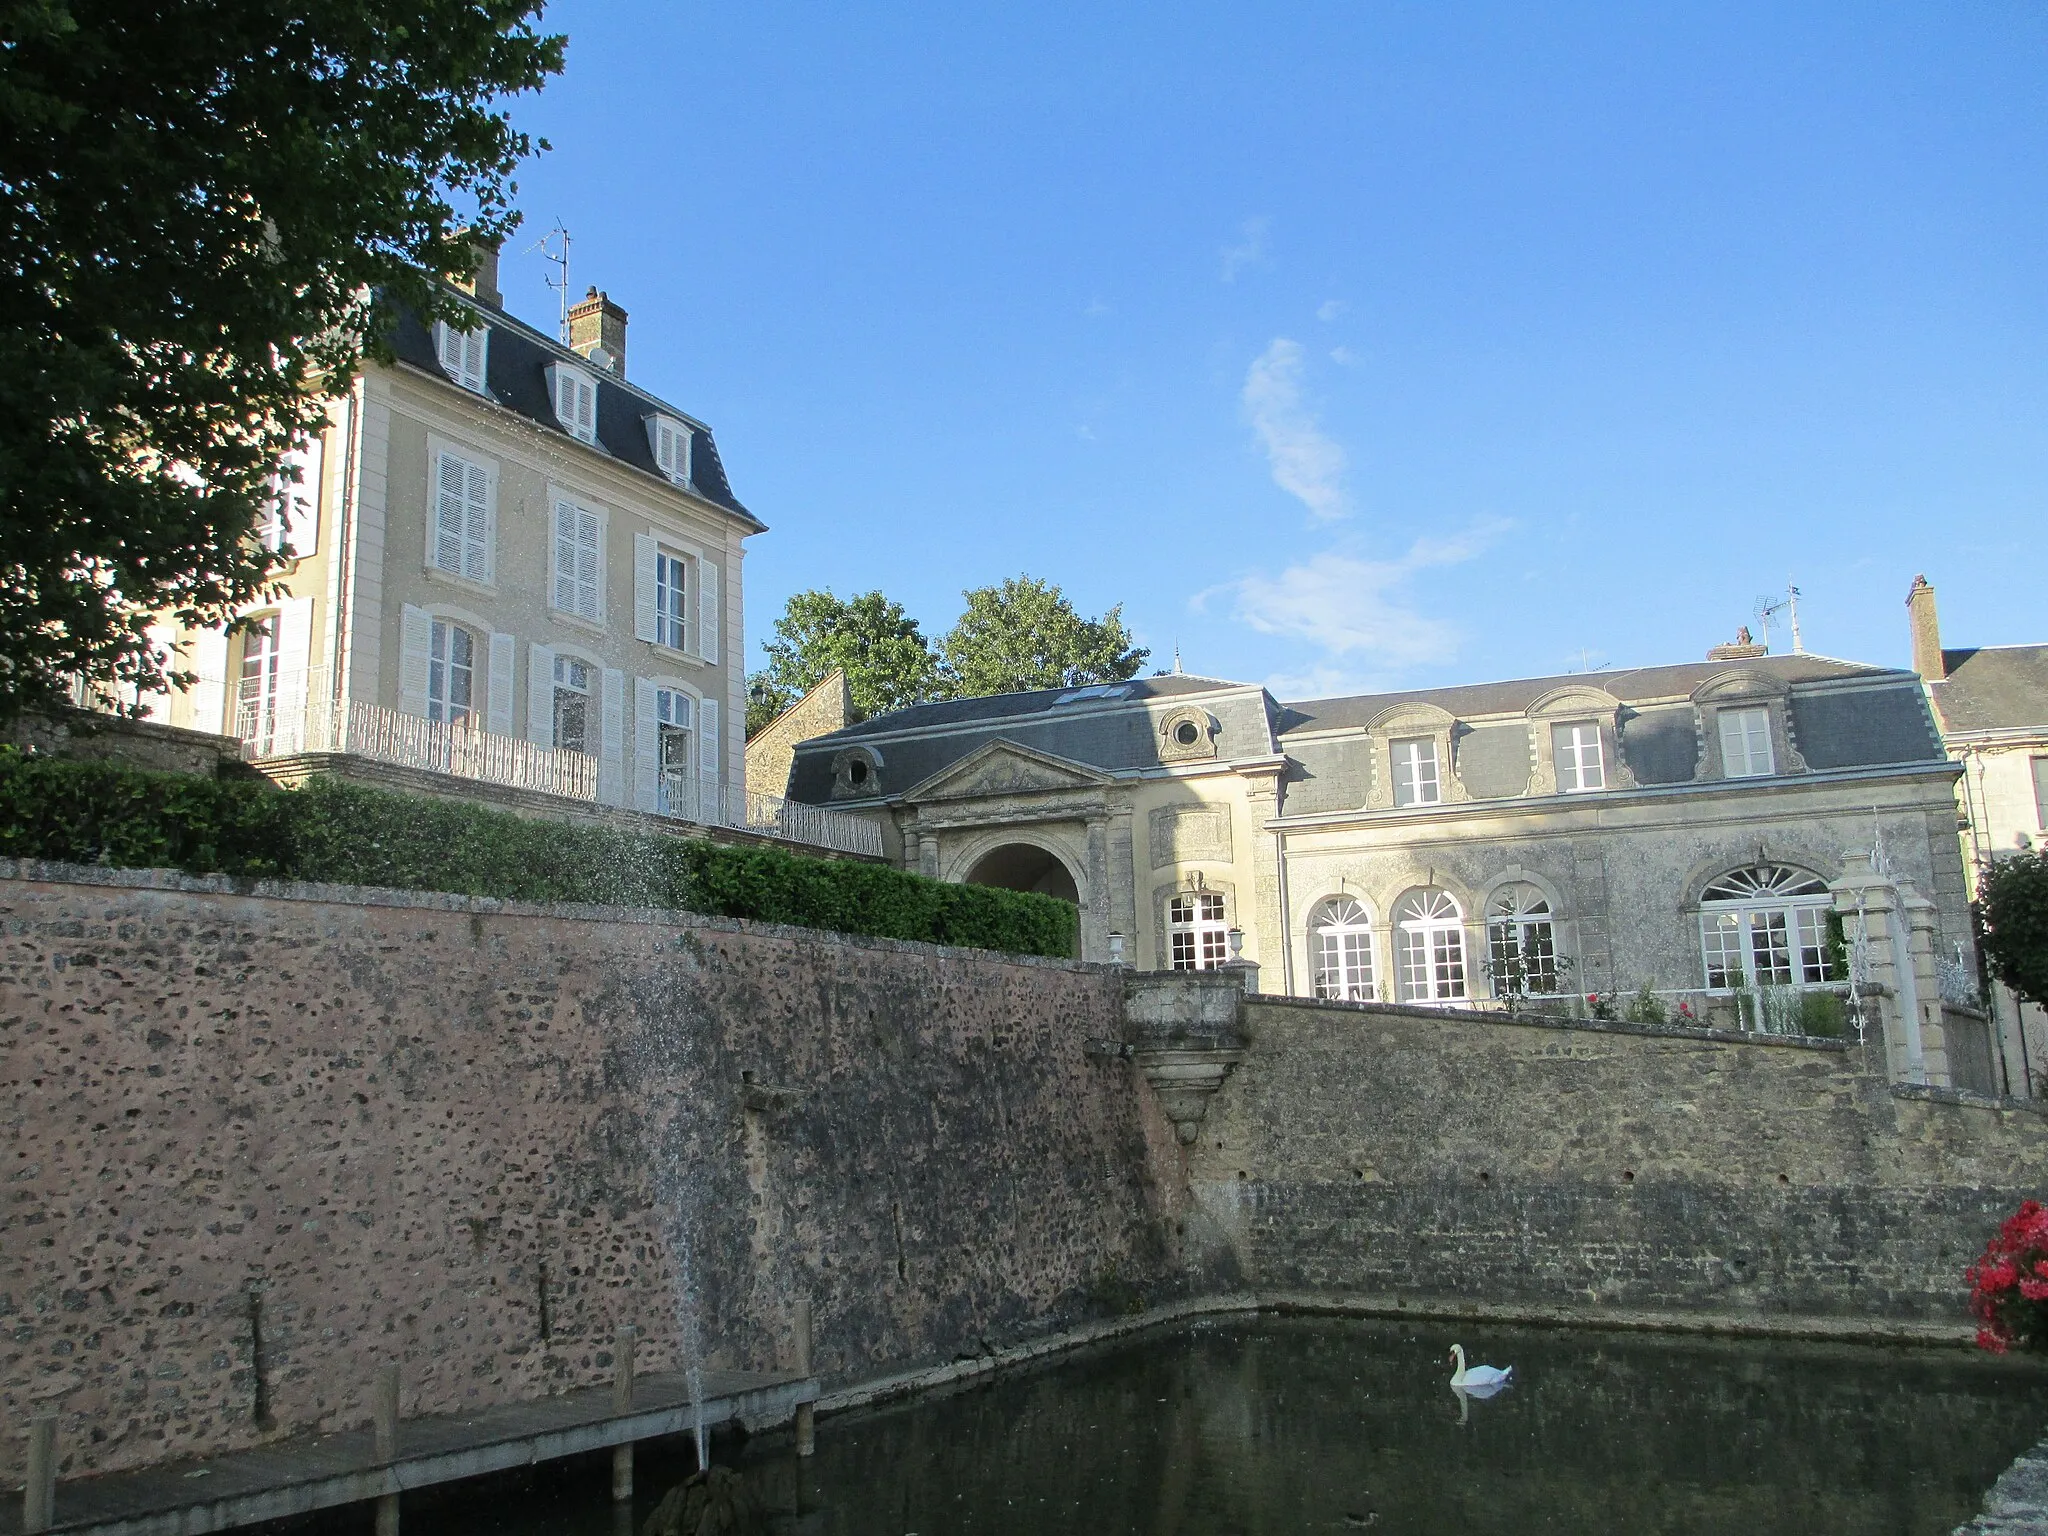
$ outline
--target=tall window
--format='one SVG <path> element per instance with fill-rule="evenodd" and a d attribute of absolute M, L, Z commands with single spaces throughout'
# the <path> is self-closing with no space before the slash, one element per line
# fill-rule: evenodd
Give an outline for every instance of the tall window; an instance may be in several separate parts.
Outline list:
<path fill-rule="evenodd" d="M 697 787 L 692 771 L 693 714 L 691 697 L 676 690 L 660 689 L 657 693 L 658 793 L 657 810 L 663 815 L 693 820 L 699 819 Z"/>
<path fill-rule="evenodd" d="M 1191 892 L 1175 896 L 1169 905 L 1169 925 L 1171 968 L 1175 970 L 1199 970 L 1218 968 L 1229 957 L 1224 897 L 1215 892 Z"/>
<path fill-rule="evenodd" d="M 436 618 L 431 625 L 429 654 L 428 717 L 431 721 L 475 727 L 474 703 L 475 637 L 466 627 Z"/>
<path fill-rule="evenodd" d="M 554 608 L 594 621 L 602 619 L 600 525 L 596 514 L 564 499 L 555 503 L 555 541 Z"/>
<path fill-rule="evenodd" d="M 1404 806 L 1439 803 L 1441 796 L 1436 741 L 1432 738 L 1395 740 L 1391 743 L 1395 806 Z"/>
<path fill-rule="evenodd" d="M 1400 1001 L 1427 1003 L 1466 999 L 1467 995 L 1462 911 L 1454 898 L 1438 888 L 1412 890 L 1396 904 L 1393 914 Z"/>
<path fill-rule="evenodd" d="M 2048 829 L 2048 756 L 2034 756 L 2030 761 L 2037 812 L 2037 823 L 2044 829 Z"/>
<path fill-rule="evenodd" d="M 1775 773 L 1768 708 L 1721 709 L 1718 716 L 1724 775 L 1728 777 L 1766 776 Z"/>
<path fill-rule="evenodd" d="M 595 442 L 596 382 L 592 377 L 569 365 L 557 364 L 550 368 L 555 410 L 562 427 L 573 436 L 587 442 Z"/>
<path fill-rule="evenodd" d="M 1561 990 L 1552 915 L 1547 899 L 1532 886 L 1517 884 L 1506 887 L 1496 895 L 1488 913 L 1489 966 L 1492 991 L 1497 998 L 1556 994 Z"/>
<path fill-rule="evenodd" d="M 687 485 L 689 481 L 691 437 L 690 429 L 679 422 L 666 417 L 656 416 L 649 419 L 650 432 L 656 464 L 661 473 L 677 484 Z"/>
<path fill-rule="evenodd" d="M 1728 873 L 1708 886 L 1702 897 L 1701 923 L 1707 987 L 1725 989 L 1814 984 L 1840 979 L 1830 974 L 1826 942 L 1826 913 L 1831 904 L 1825 883 L 1811 872 L 1784 865 L 1763 864 Z"/>
<path fill-rule="evenodd" d="M 554 662 L 554 746 L 559 749 L 587 752 L 591 750 L 590 716 L 593 668 L 581 660 L 567 656 L 557 655 Z"/>
<path fill-rule="evenodd" d="M 1604 789 L 1604 767 L 1600 729 L 1596 723 L 1560 724 L 1553 727 L 1553 757 L 1559 789 L 1567 794 Z"/>
<path fill-rule="evenodd" d="M 1376 1000 L 1372 929 L 1368 913 L 1360 902 L 1350 897 L 1332 897 L 1317 905 L 1310 917 L 1310 938 L 1313 961 L 1315 995 L 1319 998 L 1354 1001 Z"/>
<path fill-rule="evenodd" d="M 280 654 L 277 616 L 272 615 L 257 619 L 243 634 L 242 662 L 237 704 L 236 734 L 252 745 L 259 756 L 270 754 L 276 730 Z"/>
<path fill-rule="evenodd" d="M 687 574 L 685 560 L 661 550 L 655 557 L 656 640 L 659 644 L 678 650 L 686 649 L 686 622 Z"/>
<path fill-rule="evenodd" d="M 435 569 L 477 581 L 490 580 L 490 477 L 486 467 L 445 450 L 437 455 L 432 560 Z"/>

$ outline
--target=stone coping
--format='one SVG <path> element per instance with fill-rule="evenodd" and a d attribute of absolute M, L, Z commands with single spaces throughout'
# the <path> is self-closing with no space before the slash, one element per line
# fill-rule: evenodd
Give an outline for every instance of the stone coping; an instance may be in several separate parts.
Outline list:
<path fill-rule="evenodd" d="M 685 910 L 574 903 L 538 903 L 452 893 L 219 875 L 193 875 L 170 869 L 141 869 L 0 858 L 0 881 L 322 903 L 379 908 L 426 910 L 685 929 L 756 936 L 798 942 L 831 942 L 865 950 L 947 959 L 966 959 L 1100 976 L 1118 975 L 1117 968 L 1105 964 L 847 933 L 837 930 L 701 914 Z"/>
<path fill-rule="evenodd" d="M 2013 1111 L 2048 1117 L 2048 1100 L 2019 1098 L 2000 1095 L 1987 1095 L 1968 1090 L 1924 1084 L 1893 1083 L 1890 1090 L 1894 1097 L 1997 1111 Z"/>
<path fill-rule="evenodd" d="M 1646 1038 L 1679 1039 L 1841 1053 L 1857 1048 L 1857 1043 L 1847 1038 L 1777 1035 L 1668 1024 L 1645 1024 L 1619 1020 L 1574 1019 L 1522 1012 L 1438 1008 L 1413 1004 L 1345 1001 L 1260 993 L 1248 995 L 1247 1002 L 1254 1005 L 1342 1011 L 1367 1016 L 1381 1016 L 1580 1032 L 1620 1034 Z"/>

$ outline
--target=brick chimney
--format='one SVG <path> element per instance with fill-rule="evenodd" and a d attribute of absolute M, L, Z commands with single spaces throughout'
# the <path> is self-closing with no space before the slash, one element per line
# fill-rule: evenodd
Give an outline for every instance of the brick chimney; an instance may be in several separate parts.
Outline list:
<path fill-rule="evenodd" d="M 1946 670 L 1940 638 L 1934 589 L 1922 573 L 1916 577 L 1906 599 L 1912 643 L 1913 669 L 1925 680 L 1931 682 L 1945 680 Z"/>
<path fill-rule="evenodd" d="M 503 309 L 503 296 L 499 286 L 499 268 L 500 248 L 499 243 L 473 237 L 470 242 L 477 264 L 472 275 L 468 279 L 458 278 L 454 280 L 454 286 L 472 295 L 489 308 Z"/>
<path fill-rule="evenodd" d="M 568 312 L 570 348 L 585 358 L 623 378 L 625 370 L 627 312 L 594 286 Z"/>

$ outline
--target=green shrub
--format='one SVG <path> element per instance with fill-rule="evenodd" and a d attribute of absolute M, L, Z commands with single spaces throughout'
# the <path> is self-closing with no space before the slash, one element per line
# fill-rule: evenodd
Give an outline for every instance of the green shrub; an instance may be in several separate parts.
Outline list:
<path fill-rule="evenodd" d="M 1803 1035 L 1826 1038 L 1841 1038 L 1847 1032 L 1847 1008 L 1844 998 L 1831 991 L 1807 990 L 1800 993 L 1797 1020 L 1798 1031 Z"/>
<path fill-rule="evenodd" d="M 1667 1022 L 1667 1010 L 1650 983 L 1646 981 L 1640 987 L 1638 991 L 1629 997 L 1624 1016 L 1628 1022 L 1640 1024 L 1659 1025 Z"/>
<path fill-rule="evenodd" d="M 742 845 L 529 819 L 494 809 L 319 778 L 288 792 L 257 782 L 155 773 L 112 765 L 51 760 L 0 750 L 0 856 L 436 891 L 536 902 L 584 902 L 687 910 L 859 934 L 1062 957 L 1074 954 L 1077 913 L 1072 904 L 1041 895 L 944 883 L 861 861 L 820 859 L 772 846 Z"/>

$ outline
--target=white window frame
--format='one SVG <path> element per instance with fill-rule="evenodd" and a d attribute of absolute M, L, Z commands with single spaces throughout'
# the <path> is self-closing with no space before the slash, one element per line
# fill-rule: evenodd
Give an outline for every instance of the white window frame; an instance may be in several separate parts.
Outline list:
<path fill-rule="evenodd" d="M 1313 995 L 1321 999 L 1367 1002 L 1377 1001 L 1374 924 L 1365 905 L 1354 897 L 1342 894 L 1321 900 L 1309 915 L 1309 937 Z"/>
<path fill-rule="evenodd" d="M 689 605 L 697 587 L 693 558 L 657 542 L 654 557 L 655 644 L 674 651 L 688 653 L 692 648 L 688 643 L 694 632 Z"/>
<path fill-rule="evenodd" d="M 656 684 L 655 718 L 657 814 L 687 820 L 698 820 L 700 785 L 699 777 L 698 724 L 699 700 L 690 692 L 670 685 Z M 672 761 L 672 744 L 680 739 L 681 763 Z"/>
<path fill-rule="evenodd" d="M 1506 986 L 1504 972 L 1520 960 L 1526 981 L 1521 995 L 1536 997 L 1561 995 L 1564 990 L 1558 960 L 1556 916 L 1547 897 L 1533 885 L 1517 882 L 1497 891 L 1487 905 L 1487 935 L 1490 989 L 1496 998 L 1512 995 Z M 1547 979 L 1548 987 L 1536 984 Z"/>
<path fill-rule="evenodd" d="M 437 613 L 430 617 L 427 695 L 427 719 L 472 730 L 479 729 L 478 680 L 481 659 L 488 654 L 489 638 L 464 622 Z M 454 658 L 456 634 L 467 638 L 470 656 L 466 666 L 457 665 Z M 463 702 L 455 701 L 457 673 L 467 673 Z"/>
<path fill-rule="evenodd" d="M 276 734 L 279 712 L 279 681 L 281 665 L 282 613 L 269 612 L 252 616 L 249 624 L 241 632 L 241 654 L 237 674 L 237 690 L 234 726 L 235 734 L 254 748 L 256 756 L 268 756 Z"/>
<path fill-rule="evenodd" d="M 1601 729 L 1597 722 L 1555 723 L 1552 728 L 1553 760 L 1559 790 L 1564 793 L 1586 793 L 1605 789 L 1604 752 Z"/>
<path fill-rule="evenodd" d="M 1398 1000 L 1405 1003 L 1432 1005 L 1468 1000 L 1470 992 L 1462 907 L 1450 893 L 1439 888 L 1417 888 L 1404 894 L 1393 908 L 1391 923 L 1394 933 Z"/>
<path fill-rule="evenodd" d="M 1721 707 L 1717 712 L 1717 725 L 1724 778 L 1770 777 L 1776 772 L 1771 710 L 1766 704 Z M 1731 752 L 1731 746 L 1739 750 L 1739 756 Z"/>
<path fill-rule="evenodd" d="M 691 484 L 692 454 L 694 433 L 688 425 L 675 418 L 659 414 L 652 414 L 645 418 L 652 452 L 657 469 L 663 476 L 678 486 L 687 487 Z"/>
<path fill-rule="evenodd" d="M 495 573 L 496 494 L 498 478 L 496 462 L 472 455 L 437 438 L 429 438 L 430 455 L 425 560 L 427 568 L 438 575 L 480 587 L 493 586 Z M 462 490 L 455 495 L 455 523 L 451 529 L 444 520 L 450 508 L 446 478 L 452 465 L 463 481 Z M 452 566 L 443 559 L 452 550 L 455 562 Z"/>
<path fill-rule="evenodd" d="M 598 380 L 592 372 L 558 361 L 548 367 L 551 403 L 563 431 L 583 442 L 595 444 L 597 440 L 597 402 Z"/>
<path fill-rule="evenodd" d="M 1700 905 L 1703 977 L 1709 991 L 1828 985 L 1826 915 L 1834 903 L 1820 877 L 1796 866 L 1765 865 L 1728 872 L 1707 886 Z"/>
<path fill-rule="evenodd" d="M 457 329 L 444 321 L 436 321 L 434 329 L 437 357 L 445 374 L 462 388 L 478 394 L 486 394 L 488 344 L 490 332 L 488 324 L 478 317 L 475 327 L 466 331 Z"/>
<path fill-rule="evenodd" d="M 1388 743 L 1392 768 L 1394 802 L 1396 808 L 1442 804 L 1442 776 L 1436 738 L 1432 736 L 1394 738 Z"/>
<path fill-rule="evenodd" d="M 1169 900 L 1167 908 L 1170 966 L 1174 970 L 1204 970 L 1220 968 L 1228 958 L 1228 934 L 1227 903 L 1220 891 L 1179 891 Z"/>
<path fill-rule="evenodd" d="M 548 603 L 555 614 L 601 626 L 605 623 L 607 514 L 604 508 L 594 507 L 559 488 L 549 488 L 549 572 Z M 584 569 L 584 530 L 586 522 L 595 529 L 589 569 Z M 563 517 L 565 510 L 575 516 L 575 532 L 568 541 L 563 539 Z M 574 569 L 565 572 L 562 563 L 565 541 L 572 546 Z"/>
<path fill-rule="evenodd" d="M 557 651 L 553 654 L 550 698 L 551 708 L 550 742 L 555 749 L 577 751 L 589 756 L 597 756 L 597 717 L 601 711 L 600 689 L 603 669 L 598 663 L 570 652 Z M 579 697 L 583 700 L 582 742 L 574 745 L 564 739 L 564 695 Z M 574 682 L 574 669 L 579 667 L 585 671 L 585 685 L 579 688 Z"/>

